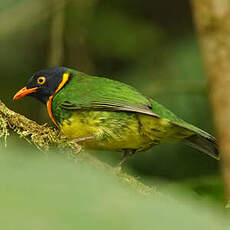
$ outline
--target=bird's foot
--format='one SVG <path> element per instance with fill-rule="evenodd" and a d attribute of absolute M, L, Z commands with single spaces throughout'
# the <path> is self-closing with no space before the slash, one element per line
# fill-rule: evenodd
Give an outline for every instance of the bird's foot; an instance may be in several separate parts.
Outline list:
<path fill-rule="evenodd" d="M 83 141 L 90 140 L 96 138 L 93 136 L 89 136 L 87 137 L 79 138 L 72 140 L 74 143 L 78 143 Z"/>
<path fill-rule="evenodd" d="M 114 174 L 116 174 L 116 175 L 121 173 L 122 171 L 122 167 L 118 165 L 114 168 Z"/>

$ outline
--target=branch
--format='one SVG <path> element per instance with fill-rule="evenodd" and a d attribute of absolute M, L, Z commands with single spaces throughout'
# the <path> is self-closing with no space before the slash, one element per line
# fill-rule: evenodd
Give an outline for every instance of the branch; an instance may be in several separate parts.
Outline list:
<path fill-rule="evenodd" d="M 79 161 L 84 162 L 90 165 L 104 170 L 108 173 L 117 176 L 120 181 L 125 184 L 131 186 L 138 192 L 144 194 L 149 194 L 153 193 L 152 188 L 148 186 L 143 184 L 133 177 L 113 168 L 107 164 L 103 163 L 93 156 L 84 151 L 80 146 L 68 140 L 64 137 L 56 130 L 52 128 L 47 125 L 40 125 L 33 121 L 13 111 L 6 107 L 4 103 L 3 104 L 0 99 L 0 138 L 4 138 L 5 142 L 9 133 L 9 129 L 14 131 L 21 137 L 26 139 L 43 151 L 47 151 L 51 146 L 56 146 L 60 148 L 65 149 L 71 150 L 74 155 Z"/>

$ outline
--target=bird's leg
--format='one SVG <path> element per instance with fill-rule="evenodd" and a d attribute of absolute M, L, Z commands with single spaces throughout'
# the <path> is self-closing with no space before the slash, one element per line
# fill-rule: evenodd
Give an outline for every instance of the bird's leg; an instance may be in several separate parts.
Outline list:
<path fill-rule="evenodd" d="M 78 143 L 83 141 L 90 140 L 96 138 L 93 136 L 90 136 L 86 137 L 79 138 L 72 140 L 74 143 Z"/>
<path fill-rule="evenodd" d="M 121 167 L 123 163 L 125 163 L 128 157 L 134 155 L 136 151 L 135 150 L 125 149 L 120 162 L 119 161 L 118 167 Z"/>
<path fill-rule="evenodd" d="M 125 161 L 126 163 L 127 158 L 130 156 L 134 155 L 136 151 L 135 150 L 125 149 L 124 148 L 124 152 L 122 156 L 121 160 L 115 168 L 115 172 L 118 173 L 120 173 L 122 169 L 122 165 Z"/>
<path fill-rule="evenodd" d="M 119 163 L 118 162 L 118 167 L 121 167 L 123 163 L 125 163 L 129 154 L 129 150 L 124 150 L 122 157 Z"/>

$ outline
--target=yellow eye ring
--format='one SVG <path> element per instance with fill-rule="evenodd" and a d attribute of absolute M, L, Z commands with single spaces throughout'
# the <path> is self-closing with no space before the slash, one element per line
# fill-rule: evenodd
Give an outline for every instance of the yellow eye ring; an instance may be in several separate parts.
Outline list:
<path fill-rule="evenodd" d="M 43 76 L 41 76 L 37 79 L 37 83 L 40 85 L 41 85 L 45 84 L 46 80 L 47 79 Z"/>

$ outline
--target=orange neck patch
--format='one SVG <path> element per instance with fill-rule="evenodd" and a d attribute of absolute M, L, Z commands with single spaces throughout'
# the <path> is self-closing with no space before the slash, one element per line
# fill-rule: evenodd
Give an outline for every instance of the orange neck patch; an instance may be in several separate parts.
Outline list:
<path fill-rule="evenodd" d="M 68 81 L 70 77 L 70 73 L 64 73 L 62 79 L 62 80 L 57 89 L 54 93 L 54 94 L 50 96 L 48 101 L 47 102 L 47 108 L 49 116 L 54 124 L 58 127 L 58 126 L 57 122 L 56 122 L 52 112 L 52 101 L 54 97 L 65 85 Z"/>

